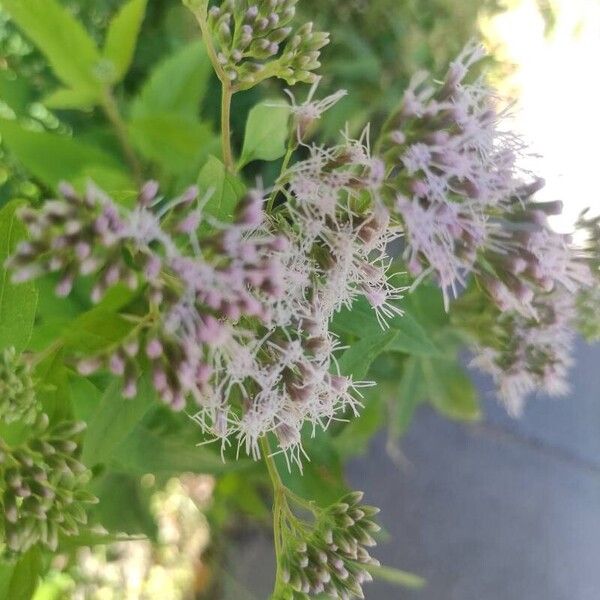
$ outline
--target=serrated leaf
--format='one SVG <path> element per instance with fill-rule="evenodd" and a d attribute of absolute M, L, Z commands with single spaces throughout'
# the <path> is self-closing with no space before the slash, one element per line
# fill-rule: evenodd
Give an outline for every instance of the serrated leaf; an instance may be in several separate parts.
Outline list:
<path fill-rule="evenodd" d="M 421 358 L 420 364 L 424 377 L 428 399 L 438 411 L 449 418 L 464 421 L 475 421 L 481 419 L 481 412 L 476 389 L 471 379 L 459 363 L 454 360 L 440 359 L 432 360 Z"/>
<path fill-rule="evenodd" d="M 353 343 L 348 350 L 343 353 L 338 362 L 341 375 L 352 376 L 355 381 L 360 380 L 367 375 L 369 368 L 378 355 L 387 350 L 390 344 L 394 341 L 398 334 L 396 331 L 382 332 L 378 335 L 363 338 L 358 341 Z"/>
<path fill-rule="evenodd" d="M 145 13 L 147 0 L 128 0 L 120 9 L 110 22 L 103 51 L 104 58 L 110 61 L 114 70 L 111 80 L 113 84 L 118 82 L 125 76 L 132 62 L 137 40 Z"/>
<path fill-rule="evenodd" d="M 201 101 L 204 96 L 212 69 L 202 42 L 195 42 L 182 48 L 157 66 L 144 84 L 139 94 L 133 102 L 131 114 L 133 119 L 162 114 L 176 114 L 182 117 L 193 118 L 197 117 Z"/>
<path fill-rule="evenodd" d="M 99 93 L 101 88 L 98 80 L 93 72 L 100 60 L 100 54 L 93 40 L 73 15 L 56 0 L 2 0 L 2 6 L 16 23 L 41 51 L 47 58 L 50 65 L 57 76 L 70 87 L 77 89 L 81 88 L 94 89 Z"/>
<path fill-rule="evenodd" d="M 18 241 L 25 238 L 25 229 L 15 213 L 21 202 L 13 201 L 0 210 L 0 350 L 13 345 L 19 352 L 26 348 L 32 333 L 38 300 L 38 292 L 35 282 L 28 282 L 20 284 L 12 284 L 10 280 L 11 274 L 4 266 L 6 259 L 12 254 Z"/>
<path fill-rule="evenodd" d="M 197 183 L 201 193 L 205 193 L 212 190 L 210 198 L 205 207 L 204 212 L 224 222 L 232 221 L 235 208 L 245 191 L 245 187 L 242 181 L 234 175 L 228 172 L 223 163 L 213 156 L 210 156 L 204 166 L 199 173 Z"/>
<path fill-rule="evenodd" d="M 98 168 L 107 169 L 113 176 L 111 184 L 118 183 L 120 188 L 129 188 L 133 185 L 117 159 L 96 146 L 82 142 L 70 137 L 46 132 L 34 132 L 24 129 L 14 121 L 0 120 L 0 133 L 2 140 L 19 161 L 37 178 L 50 187 L 56 189 L 59 183 L 64 180 L 73 181 L 79 177 L 86 178 Z M 105 186 L 103 181 L 95 181 L 110 192 L 111 186 Z"/>
<path fill-rule="evenodd" d="M 280 101 L 265 101 L 250 109 L 245 130 L 244 142 L 239 164 L 240 168 L 253 160 L 273 161 L 283 156 L 286 150 L 286 144 L 289 133 L 288 123 L 291 109 Z"/>

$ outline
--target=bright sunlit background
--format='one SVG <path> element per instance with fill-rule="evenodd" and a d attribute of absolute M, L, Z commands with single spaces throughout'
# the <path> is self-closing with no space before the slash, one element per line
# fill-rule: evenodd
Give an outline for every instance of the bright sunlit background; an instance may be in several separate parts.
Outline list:
<path fill-rule="evenodd" d="M 600 106 L 600 80 L 598 76 L 598 62 L 600 58 L 600 3 L 596 0 L 512 0 L 507 3 L 507 10 L 482 23 L 482 28 L 499 59 L 515 66 L 514 70 L 501 83 L 504 92 L 517 99 L 515 114 L 516 127 L 532 145 L 534 152 L 542 157 L 535 160 L 536 171 L 542 173 L 548 185 L 539 195 L 541 200 L 563 199 L 565 205 L 565 213 L 554 221 L 554 226 L 561 231 L 569 232 L 582 209 L 591 206 L 595 213 L 600 211 L 600 192 L 598 188 L 600 125 L 598 110 Z M 545 8 L 551 11 L 545 20 L 542 12 Z"/>

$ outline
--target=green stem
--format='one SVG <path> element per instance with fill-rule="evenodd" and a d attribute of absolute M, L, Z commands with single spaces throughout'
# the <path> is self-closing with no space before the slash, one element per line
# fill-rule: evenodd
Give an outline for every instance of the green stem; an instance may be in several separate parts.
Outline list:
<path fill-rule="evenodd" d="M 103 110 L 114 130 L 127 162 L 137 185 L 140 186 L 142 182 L 142 167 L 131 144 L 130 143 L 126 124 L 120 115 L 116 101 L 110 89 L 106 89 L 101 104 Z"/>
<path fill-rule="evenodd" d="M 276 575 L 274 592 L 273 597 L 275 597 L 282 585 L 281 561 L 283 550 L 282 527 L 282 515 L 286 504 L 285 495 L 286 489 L 282 482 L 274 460 L 271 454 L 271 448 L 266 434 L 260 440 L 261 449 L 273 488 L 274 497 L 273 508 L 273 520 L 274 540 L 276 563 Z"/>
<path fill-rule="evenodd" d="M 284 174 L 288 167 L 294 152 L 296 146 L 292 143 L 292 139 L 290 136 L 290 141 L 288 144 L 287 151 L 284 157 L 280 171 L 279 180 L 283 174 Z M 274 202 L 278 192 L 278 184 L 276 184 L 269 198 L 267 205 L 267 212 L 271 212 L 273 208 Z"/>
<path fill-rule="evenodd" d="M 274 490 L 278 491 L 280 488 L 286 490 L 278 471 L 273 457 L 271 453 L 270 445 L 267 437 L 263 436 L 259 441 L 262 453 Z"/>
<path fill-rule="evenodd" d="M 224 163 L 227 169 L 231 172 L 235 172 L 235 164 L 231 144 L 231 129 L 230 124 L 231 116 L 231 104 L 233 92 L 231 86 L 227 83 L 222 83 L 221 117 L 221 129 L 222 151 Z"/>
<path fill-rule="evenodd" d="M 209 28 L 204 14 L 194 10 L 194 14 L 199 25 L 204 43 L 210 60 L 214 70 L 220 80 L 222 87 L 221 114 L 221 129 L 222 151 L 224 163 L 227 168 L 230 172 L 234 172 L 235 167 L 231 145 L 231 132 L 230 123 L 231 101 L 234 92 L 230 80 L 219 61 Z"/>

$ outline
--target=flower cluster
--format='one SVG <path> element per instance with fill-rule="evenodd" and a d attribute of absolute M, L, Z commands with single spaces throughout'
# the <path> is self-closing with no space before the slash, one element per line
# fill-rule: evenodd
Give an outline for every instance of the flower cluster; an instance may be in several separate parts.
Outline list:
<path fill-rule="evenodd" d="M 400 236 L 401 230 L 390 224 L 390 215 L 378 196 L 385 176 L 381 160 L 370 156 L 366 131 L 360 140 L 347 139 L 344 144 L 331 148 L 311 147 L 309 157 L 293 166 L 287 176 L 289 183 L 287 208 L 295 225 L 296 237 L 291 246 L 293 259 L 303 265 L 310 264 L 308 268 L 291 267 L 290 272 L 307 272 L 313 275 L 310 282 L 304 281 L 304 287 L 311 293 L 305 293 L 305 298 L 283 299 L 290 304 L 305 304 L 304 311 L 327 322 L 342 306 L 350 307 L 357 296 L 365 296 L 382 321 L 400 311 L 392 302 L 401 298 L 402 290 L 393 285 L 388 275 L 389 258 L 388 245 Z"/>
<path fill-rule="evenodd" d="M 304 422 L 324 427 L 347 410 L 357 413 L 360 402 L 357 397 L 361 383 L 336 373 L 335 351 L 339 343 L 329 328 L 332 317 L 344 306 L 349 307 L 358 296 L 366 296 L 384 326 L 387 318 L 401 312 L 393 302 L 401 297 L 401 291 L 390 282 L 387 272 L 388 263 L 387 244 L 400 234 L 396 228 L 390 227 L 387 211 L 377 199 L 382 175 L 380 162 L 371 158 L 363 141 L 349 140 L 342 145 L 332 148 L 312 147 L 308 158 L 294 165 L 282 178 L 281 185 L 287 201 L 279 207 L 280 224 L 285 230 L 289 245 L 280 255 L 283 268 L 282 294 L 272 303 L 272 323 L 274 327 L 264 347 L 271 358 L 264 367 L 260 379 L 255 378 L 261 389 L 239 423 L 241 437 L 250 453 L 257 454 L 259 433 L 272 429 L 277 436 L 281 448 L 289 451 L 298 463 L 301 449 L 300 430 Z"/>
<path fill-rule="evenodd" d="M 500 312 L 493 326 L 495 340 L 486 335 L 486 342 L 476 348 L 475 365 L 492 375 L 498 388 L 499 395 L 512 414 L 520 414 L 525 396 L 537 390 L 553 395 L 563 395 L 568 392 L 567 375 L 572 362 L 572 352 L 576 314 L 576 300 L 578 292 L 587 288 L 592 282 L 591 272 L 585 256 L 574 247 L 570 237 L 555 232 L 550 228 L 547 216 L 562 212 L 561 202 L 536 202 L 531 198 L 543 183 L 538 181 L 530 185 L 519 188 L 510 206 L 502 216 L 503 221 L 495 234 L 497 243 L 484 253 L 478 280 Z"/>
<path fill-rule="evenodd" d="M 92 184 L 82 196 L 68 186 L 62 186 L 63 199 L 46 202 L 39 211 L 24 209 L 21 215 L 29 229 L 30 240 L 21 244 L 9 261 L 17 282 L 49 273 L 58 278 L 57 294 L 69 295 L 78 277 L 92 277 L 91 300 L 100 301 L 109 287 L 122 280 L 138 293 L 127 317 L 132 326 L 124 339 L 96 355 L 81 357 L 77 369 L 86 376 L 103 367 L 124 379 L 123 396 L 135 396 L 140 372 L 148 364 L 153 385 L 161 399 L 175 409 L 183 409 L 190 398 L 198 406 L 193 418 L 211 435 L 225 442 L 234 436 L 250 455 L 259 456 L 258 439 L 268 431 L 275 431 L 282 448 L 299 460 L 300 431 L 305 421 L 324 427 L 341 412 L 357 409 L 356 384 L 336 372 L 333 354 L 338 343 L 327 327 L 334 312 L 362 293 L 383 318 L 396 310 L 390 302 L 399 296 L 385 279 L 385 246 L 390 237 L 385 210 L 355 213 L 351 204 L 360 201 L 359 192 L 379 186 L 379 163 L 370 159 L 361 143 L 351 142 L 326 157 L 321 149 L 308 161 L 293 168 L 291 188 L 296 198 L 289 221 L 275 226 L 266 222 L 261 191 L 249 191 L 239 203 L 232 224 L 218 223 L 202 210 L 208 196 L 199 201 L 193 188 L 178 198 L 165 202 L 153 181 L 144 186 L 133 208 L 125 210 Z M 324 177 L 333 200 L 301 186 L 313 176 Z M 339 166 L 328 164 L 332 156 Z"/>
<path fill-rule="evenodd" d="M 386 168 L 384 196 L 393 218 L 399 221 L 405 233 L 405 256 L 409 271 L 415 276 L 435 275 L 442 290 L 447 308 L 451 296 L 468 287 L 473 278 L 492 304 L 485 309 L 493 318 L 487 320 L 494 336 L 482 331 L 474 332 L 479 342 L 475 349 L 475 364 L 494 377 L 501 397 L 513 413 L 518 413 L 527 394 L 540 389 L 552 394 L 565 393 L 567 372 L 571 359 L 574 317 L 573 297 L 592 282 L 586 258 L 575 251 L 570 237 L 553 232 L 547 218 L 563 211 L 561 202 L 535 202 L 534 195 L 544 184 L 538 178 L 527 184 L 517 162 L 526 147 L 519 137 L 500 128 L 505 113 L 497 109 L 497 100 L 481 79 L 467 82 L 469 72 L 485 55 L 481 48 L 471 44 L 453 62 L 442 82 L 433 85 L 425 72 L 414 77 L 397 111 L 391 116 L 384 129 L 380 145 Z"/>
<path fill-rule="evenodd" d="M 573 364 L 572 353 L 574 340 L 575 298 L 564 288 L 557 288 L 553 293 L 537 296 L 531 305 L 535 312 L 535 317 L 528 317 L 515 310 L 501 314 L 487 334 L 492 341 L 475 348 L 474 366 L 491 375 L 497 387 L 498 395 L 511 415 L 520 416 L 526 396 L 538 390 L 553 396 L 565 395 L 568 391 L 568 369 Z"/>
<path fill-rule="evenodd" d="M 558 287 L 562 287 L 572 294 L 591 283 L 591 273 L 584 256 L 576 252 L 570 236 L 554 232 L 548 222 L 548 216 L 560 214 L 562 210 L 562 202 L 535 202 L 532 195 L 544 184 L 539 180 L 531 184 L 519 188 L 510 205 L 503 214 L 493 235 L 493 242 L 484 252 L 478 279 L 498 307 L 503 311 L 516 310 L 527 316 L 535 316 L 534 303 L 540 294 L 550 293 Z"/>
<path fill-rule="evenodd" d="M 32 374 L 30 364 L 12 347 L 0 351 L 0 421 L 7 423 L 18 421 L 29 424 L 35 420 L 39 407 L 35 391 L 35 384 Z"/>
<path fill-rule="evenodd" d="M 478 252 L 490 244 L 490 217 L 514 191 L 515 160 L 523 145 L 516 136 L 500 130 L 499 122 L 502 116 L 496 108 L 493 94 L 480 79 L 473 84 L 464 82 L 470 68 L 485 55 L 480 47 L 470 44 L 450 67 L 443 82 L 438 85 L 430 83 L 428 73 L 420 73 L 413 78 L 399 108 L 390 118 L 383 133 L 381 148 L 389 171 L 388 184 L 395 194 L 391 203 L 406 232 L 406 257 L 409 270 L 416 276 L 426 270 L 435 273 L 448 305 L 449 295 L 465 285 L 468 275 L 474 271 Z"/>
<path fill-rule="evenodd" d="M 379 565 L 378 561 L 370 556 L 367 547 L 377 545 L 372 535 L 381 529 L 371 518 L 380 511 L 376 508 L 360 504 L 363 496 L 360 491 L 345 496 L 341 501 L 318 513 L 317 519 L 309 533 L 296 529 L 292 525 L 283 537 L 283 550 L 280 559 L 283 583 L 273 597 L 277 600 L 303 600 L 322 594 L 338 599 L 363 598 L 362 584 L 373 580 L 368 570 L 368 565 Z"/>
<path fill-rule="evenodd" d="M 279 77 L 291 85 L 300 82 L 313 83 L 316 78 L 313 71 L 319 67 L 319 50 L 329 42 L 328 33 L 313 31 L 313 24 L 309 22 L 296 29 L 291 26 L 295 13 L 297 0 L 225 0 L 220 5 L 211 7 L 208 11 L 206 22 L 216 49 L 218 63 L 236 90 L 247 89 L 270 77 Z"/>
<path fill-rule="evenodd" d="M 81 525 L 88 522 L 84 506 L 97 500 L 83 488 L 90 478 L 90 472 L 78 460 L 79 445 L 77 438 L 86 426 L 82 423 L 64 422 L 50 427 L 46 414 L 40 414 L 34 425 L 31 439 L 13 449 L 0 439 L 0 486 L 2 497 L 3 528 L 8 550 L 14 553 L 25 553 L 31 546 L 40 543 L 54 551 L 57 547 L 59 535 L 77 535 Z"/>

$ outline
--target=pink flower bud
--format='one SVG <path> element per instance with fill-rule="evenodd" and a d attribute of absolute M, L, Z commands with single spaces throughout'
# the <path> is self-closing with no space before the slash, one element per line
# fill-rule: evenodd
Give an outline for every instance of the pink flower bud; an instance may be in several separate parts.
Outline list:
<path fill-rule="evenodd" d="M 146 350 L 147 357 L 151 359 L 156 359 L 162 356 L 163 352 L 163 347 L 161 343 L 158 339 L 154 338 L 147 343 Z"/>

